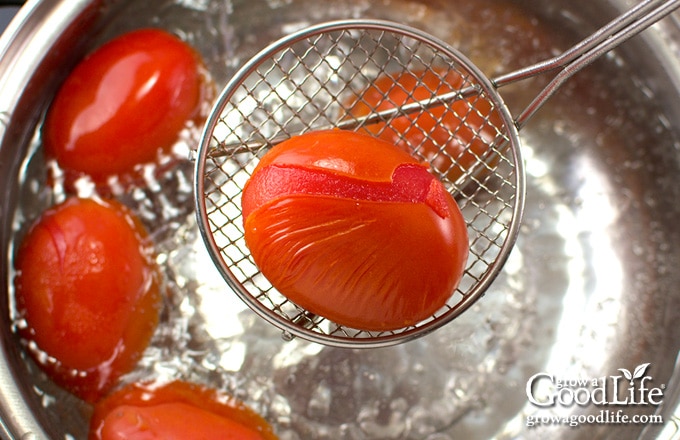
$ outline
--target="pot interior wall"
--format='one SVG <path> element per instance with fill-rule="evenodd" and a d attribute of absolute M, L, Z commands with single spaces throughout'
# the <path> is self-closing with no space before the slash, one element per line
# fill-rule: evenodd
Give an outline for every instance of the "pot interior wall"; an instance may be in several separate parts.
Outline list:
<path fill-rule="evenodd" d="M 123 198 L 131 207 L 142 210 L 142 200 L 153 200 L 145 218 L 157 242 L 171 292 L 159 331 L 139 367 L 124 380 L 171 375 L 207 383 L 233 393 L 261 412 L 284 438 L 400 438 L 433 440 L 522 436 L 573 438 L 637 438 L 644 426 L 583 426 L 578 429 L 525 428 L 526 416 L 536 413 L 523 390 L 529 377 L 541 371 L 568 378 L 607 376 L 649 362 L 655 385 L 669 384 L 680 345 L 680 274 L 679 183 L 680 163 L 680 71 L 670 58 L 669 36 L 677 36 L 677 27 L 671 21 L 632 41 L 572 79 L 521 132 L 528 169 L 528 204 L 522 234 L 504 272 L 478 305 L 447 327 L 414 342 L 388 349 L 355 351 L 325 348 L 298 340 L 283 342 L 278 333 L 238 303 L 207 259 L 197 234 L 190 191 L 180 183 L 191 178 L 191 164 L 188 160 L 161 181 L 160 192 L 140 191 Z M 0 181 L 6 195 L 0 203 L 2 246 L 8 263 L 2 265 L 2 293 L 11 299 L 13 242 L 40 211 L 63 196 L 45 189 L 45 164 L 36 130 L 55 89 L 81 54 L 123 31 L 145 26 L 160 26 L 178 32 L 201 52 L 218 89 L 255 51 L 287 32 L 322 20 L 353 16 L 370 16 L 408 22 L 451 42 L 491 77 L 557 54 L 615 14 L 620 8 L 614 3 L 586 1 L 406 1 L 330 1 L 321 9 L 315 1 L 234 0 L 226 1 L 72 2 L 68 23 L 48 30 L 27 26 L 33 20 L 46 20 L 57 0 L 34 4 L 20 36 L 40 41 L 41 55 L 18 82 L 0 82 L 7 107 L 1 108 Z M 8 365 L 0 378 L 0 415 L 16 438 L 30 431 L 38 436 L 85 438 L 91 408 L 51 384 L 24 355 L 12 330 L 12 302 L 2 302 L 2 361 Z M 548 79 L 538 78 L 503 89 L 504 96 L 515 115 Z M 596 407 L 554 408 L 554 413 L 595 412 Z M 656 407 L 625 408 L 631 414 L 650 414 Z M 160 196 L 171 199 L 170 206 L 157 204 Z M 10 51 L 4 57 L 28 58 Z"/>

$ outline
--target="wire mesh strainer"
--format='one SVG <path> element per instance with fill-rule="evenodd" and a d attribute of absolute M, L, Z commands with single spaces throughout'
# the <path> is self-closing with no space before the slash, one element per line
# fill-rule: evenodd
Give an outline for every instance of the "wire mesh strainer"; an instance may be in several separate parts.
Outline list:
<path fill-rule="evenodd" d="M 647 0 L 627 12 L 558 57 L 491 80 L 485 77 L 468 59 L 443 42 L 419 30 L 407 26 L 379 20 L 346 20 L 321 24 L 289 35 L 266 48 L 251 60 L 231 79 L 218 99 L 207 122 L 196 157 L 195 190 L 199 226 L 211 257 L 229 285 L 253 311 L 282 330 L 286 338 L 297 336 L 323 344 L 348 347 L 379 347 L 404 342 L 429 332 L 453 320 L 480 298 L 498 275 L 517 238 L 524 204 L 525 180 L 518 130 L 566 79 L 604 53 L 654 23 L 680 5 L 679 0 L 662 2 Z M 242 191 L 260 158 L 276 143 L 298 134 L 331 127 L 369 132 L 380 137 L 390 130 L 410 153 L 426 163 L 457 200 L 468 226 L 470 254 L 462 281 L 446 305 L 429 318 L 415 325 L 392 331 L 374 332 L 344 327 L 300 308 L 281 295 L 260 272 L 245 243 L 241 207 Z M 516 119 L 511 116 L 496 88 L 562 66 L 562 70 Z M 384 77 L 399 78 L 406 75 L 415 86 L 406 88 L 396 80 L 386 89 L 374 87 L 377 79 Z M 395 91 L 407 96 L 401 102 L 390 102 Z M 366 98 L 369 93 L 379 93 L 378 101 Z M 436 81 L 422 79 L 429 76 L 435 75 Z M 450 125 L 451 114 L 458 123 Z"/>

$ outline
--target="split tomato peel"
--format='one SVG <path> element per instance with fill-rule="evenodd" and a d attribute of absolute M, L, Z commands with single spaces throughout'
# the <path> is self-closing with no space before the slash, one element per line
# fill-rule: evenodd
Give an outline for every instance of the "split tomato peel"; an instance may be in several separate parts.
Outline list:
<path fill-rule="evenodd" d="M 394 330 L 415 324 L 429 317 L 445 304 L 459 283 L 467 260 L 468 241 L 465 221 L 453 198 L 426 167 L 393 145 L 371 136 L 339 130 L 308 133 L 279 144 L 263 157 L 244 189 L 242 202 L 246 242 L 259 269 L 281 293 L 303 308 L 345 326 L 365 330 Z"/>

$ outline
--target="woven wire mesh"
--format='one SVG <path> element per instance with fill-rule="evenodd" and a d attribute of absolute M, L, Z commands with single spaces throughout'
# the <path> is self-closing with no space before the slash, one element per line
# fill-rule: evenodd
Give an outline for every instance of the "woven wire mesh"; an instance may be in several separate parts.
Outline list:
<path fill-rule="evenodd" d="M 264 50 L 236 75 L 223 92 L 208 123 L 197 157 L 196 188 L 201 229 L 214 261 L 233 290 L 258 314 L 284 330 L 284 334 L 332 345 L 353 347 L 390 345 L 420 336 L 455 318 L 481 296 L 499 272 L 516 237 L 523 200 L 523 176 L 516 129 L 501 100 L 479 72 L 464 58 L 439 42 L 410 28 L 393 27 L 389 24 L 348 22 L 323 26 L 294 34 Z M 243 188 L 261 157 L 276 143 L 298 134 L 333 127 L 365 131 L 375 136 L 392 138 L 415 157 L 430 164 L 430 168 L 456 199 L 468 226 L 470 253 L 463 279 L 447 304 L 428 319 L 413 326 L 386 332 L 371 332 L 344 327 L 312 314 L 292 303 L 277 291 L 260 272 L 246 245 L 240 206 Z M 409 115 L 398 113 L 385 120 L 366 120 L 364 116 L 386 109 L 397 108 L 405 103 L 461 90 L 471 92 L 451 103 L 420 109 Z"/>

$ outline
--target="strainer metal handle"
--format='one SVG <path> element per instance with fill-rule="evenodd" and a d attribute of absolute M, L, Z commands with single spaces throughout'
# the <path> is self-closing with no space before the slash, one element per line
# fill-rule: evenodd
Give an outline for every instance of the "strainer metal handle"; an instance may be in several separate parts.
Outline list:
<path fill-rule="evenodd" d="M 680 0 L 645 0 L 614 19 L 589 36 L 556 57 L 532 65 L 503 75 L 491 80 L 496 88 L 562 68 L 560 72 L 538 93 L 530 103 L 515 119 L 517 126 L 520 130 L 542 105 L 568 80 L 577 73 L 613 49 L 656 23 L 680 7 Z"/>

